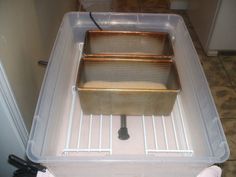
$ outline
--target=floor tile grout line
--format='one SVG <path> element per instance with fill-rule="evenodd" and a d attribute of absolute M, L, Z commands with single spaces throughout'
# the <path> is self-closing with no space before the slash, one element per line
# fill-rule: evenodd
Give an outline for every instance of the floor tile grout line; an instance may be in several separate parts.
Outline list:
<path fill-rule="evenodd" d="M 221 56 L 216 57 L 219 59 L 220 64 L 221 64 L 224 71 L 225 71 L 226 75 L 229 80 L 231 86 L 235 93 L 236 91 L 236 89 L 229 74 L 223 63 L 222 58 L 221 60 Z"/>

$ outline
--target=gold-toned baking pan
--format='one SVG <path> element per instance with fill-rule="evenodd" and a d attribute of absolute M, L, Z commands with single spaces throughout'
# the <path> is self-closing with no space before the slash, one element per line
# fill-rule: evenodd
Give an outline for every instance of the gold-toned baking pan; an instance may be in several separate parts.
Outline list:
<path fill-rule="evenodd" d="M 84 57 L 114 57 L 119 58 L 123 57 L 128 58 L 153 58 L 161 60 L 167 60 L 173 58 L 174 54 L 172 45 L 169 34 L 165 32 L 150 32 L 128 31 L 87 31 L 85 38 L 83 54 Z"/>
<path fill-rule="evenodd" d="M 79 94 L 80 102 L 82 109 L 85 114 L 103 114 L 107 115 L 112 114 L 123 115 L 169 115 L 171 112 L 177 95 L 180 90 L 180 84 L 178 75 L 174 61 L 162 61 L 145 59 L 141 60 L 125 59 L 120 60 L 111 58 L 99 59 L 99 61 L 95 58 L 87 58 L 81 60 L 77 80 L 77 86 Z"/>

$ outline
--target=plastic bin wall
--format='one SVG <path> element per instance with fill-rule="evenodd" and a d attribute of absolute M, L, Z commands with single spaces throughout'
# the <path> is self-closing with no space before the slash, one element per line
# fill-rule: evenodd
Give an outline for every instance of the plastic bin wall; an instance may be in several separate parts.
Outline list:
<path fill-rule="evenodd" d="M 96 29 L 89 17 L 89 13 L 68 13 L 64 18 L 56 39 L 42 87 L 34 119 L 27 150 L 27 155 L 32 161 L 42 163 L 47 166 L 52 173 L 57 177 L 73 176 L 90 177 L 94 176 L 98 177 L 107 176 L 122 177 L 131 176 L 135 177 L 140 176 L 146 177 L 153 176 L 169 177 L 176 176 L 186 177 L 195 176 L 204 168 L 211 164 L 223 162 L 229 158 L 229 150 L 219 118 L 205 77 L 197 54 L 182 18 L 176 15 L 162 14 L 93 13 L 94 17 L 103 29 L 114 30 L 160 31 L 162 31 L 170 33 L 175 55 L 174 60 L 175 60 L 181 83 L 182 89 L 178 97 L 180 102 L 181 116 L 179 112 L 172 112 L 176 116 L 183 117 L 185 129 L 181 129 L 180 125 L 176 124 L 178 136 L 182 139 L 184 135 L 189 140 L 188 145 L 192 152 L 191 154 L 182 153 L 180 156 L 173 153 L 164 153 L 158 156 L 144 154 L 146 153 L 132 155 L 127 152 L 132 152 L 132 149 L 128 149 L 125 154 L 115 154 L 102 156 L 84 155 L 75 155 L 65 156 L 60 148 L 64 146 L 66 137 L 68 132 L 67 128 L 70 124 L 70 115 L 71 101 L 73 98 L 72 90 L 76 80 L 79 59 L 82 51 L 80 43 L 84 41 L 85 32 L 90 29 Z"/>

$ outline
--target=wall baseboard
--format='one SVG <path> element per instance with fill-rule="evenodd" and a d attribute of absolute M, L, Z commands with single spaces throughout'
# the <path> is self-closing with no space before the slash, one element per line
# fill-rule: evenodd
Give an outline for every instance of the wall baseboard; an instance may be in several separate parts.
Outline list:
<path fill-rule="evenodd" d="M 2 64 L 0 60 L 0 93 L 2 96 L 5 103 L 6 106 L 7 104 L 7 111 L 5 112 L 9 112 L 9 117 L 11 118 L 15 128 L 16 128 L 16 130 L 19 134 L 21 140 L 25 147 L 27 146 L 28 138 L 29 134 L 27 130 L 24 122 L 20 111 L 19 109 L 13 92 L 8 81 L 7 76 L 4 69 Z"/>

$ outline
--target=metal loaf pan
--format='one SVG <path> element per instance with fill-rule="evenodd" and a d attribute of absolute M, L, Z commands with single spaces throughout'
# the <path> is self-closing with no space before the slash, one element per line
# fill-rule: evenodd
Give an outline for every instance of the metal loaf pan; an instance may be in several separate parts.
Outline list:
<path fill-rule="evenodd" d="M 150 32 L 128 31 L 87 31 L 86 33 L 83 54 L 84 57 L 118 57 L 133 58 L 131 57 L 138 58 L 153 58 L 166 60 L 167 59 L 171 59 L 174 55 L 171 41 L 168 33 L 164 32 Z"/>
<path fill-rule="evenodd" d="M 110 114 L 119 115 L 123 114 L 128 115 L 169 115 L 171 112 L 177 95 L 180 90 L 180 85 L 177 71 L 174 62 L 170 60 L 164 61 L 144 59 L 116 59 L 102 58 L 98 59 L 94 58 L 87 58 L 85 59 L 81 59 L 77 80 L 77 84 L 81 106 L 84 113 L 87 114 L 103 114 L 108 115 Z"/>

